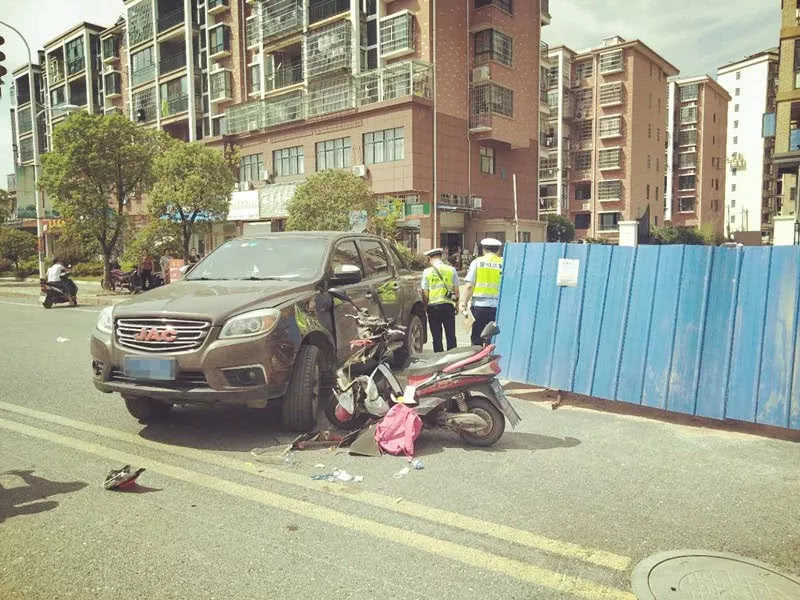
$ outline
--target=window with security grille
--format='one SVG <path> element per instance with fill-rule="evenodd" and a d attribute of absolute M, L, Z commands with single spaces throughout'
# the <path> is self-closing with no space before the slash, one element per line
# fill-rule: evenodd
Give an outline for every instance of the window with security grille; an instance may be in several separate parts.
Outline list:
<path fill-rule="evenodd" d="M 480 149 L 480 172 L 495 175 L 495 149 L 481 146 Z"/>
<path fill-rule="evenodd" d="M 150 46 L 139 51 L 131 55 L 131 61 L 132 65 L 131 72 L 131 80 L 133 87 L 155 79 L 155 61 L 154 48 Z"/>
<path fill-rule="evenodd" d="M 351 37 L 351 21 L 340 21 L 334 24 L 311 31 L 306 37 L 307 59 L 307 78 L 313 78 L 330 73 L 350 71 L 352 50 Z"/>
<path fill-rule="evenodd" d="M 156 91 L 155 87 L 151 87 L 137 92 L 132 95 L 132 114 L 133 120 L 139 123 L 148 123 L 156 120 Z"/>
<path fill-rule="evenodd" d="M 230 70 L 225 69 L 214 72 L 210 76 L 210 97 L 212 101 L 232 97 L 232 88 L 233 84 L 232 79 L 232 74 Z"/>
<path fill-rule="evenodd" d="M 404 127 L 398 127 L 364 134 L 363 144 L 364 148 L 364 155 L 366 164 L 378 164 L 388 162 L 403 160 L 404 156 Z"/>
<path fill-rule="evenodd" d="M 587 79 L 593 77 L 593 61 L 591 60 L 580 62 L 575 64 L 575 75 L 578 80 Z"/>
<path fill-rule="evenodd" d="M 473 116 L 482 114 L 493 113 L 499 114 L 504 116 L 513 117 L 513 90 L 507 89 L 492 83 L 478 85 L 472 88 L 471 93 L 471 113 Z"/>
<path fill-rule="evenodd" d="M 513 14 L 513 0 L 475 0 L 475 8 L 479 8 L 485 6 L 494 5 L 511 14 Z"/>
<path fill-rule="evenodd" d="M 574 168 L 577 170 L 587 170 L 591 168 L 592 156 L 591 151 L 580 151 L 574 153 Z"/>
<path fill-rule="evenodd" d="M 697 129 L 691 129 L 689 130 L 683 130 L 679 132 L 679 145 L 697 145 Z"/>
<path fill-rule="evenodd" d="M 679 190 L 692 190 L 696 188 L 696 175 L 687 175 L 685 176 L 679 176 L 678 187 Z"/>
<path fill-rule="evenodd" d="M 679 168 L 691 168 L 696 167 L 696 153 L 692 152 L 679 154 Z"/>
<path fill-rule="evenodd" d="M 582 121 L 578 121 L 576 126 L 579 140 L 591 140 L 593 133 L 593 120 L 584 120 Z"/>
<path fill-rule="evenodd" d="M 130 7 L 127 12 L 127 25 L 129 46 L 133 46 L 153 38 L 153 17 L 152 10 L 153 6 L 152 2 L 144 1 Z"/>
<path fill-rule="evenodd" d="M 682 102 L 687 101 L 697 100 L 699 96 L 699 84 L 688 84 L 680 87 L 680 99 Z"/>
<path fill-rule="evenodd" d="M 512 66 L 513 56 L 513 41 L 511 37 L 497 30 L 487 29 L 476 33 L 474 41 L 474 54 L 475 64 L 483 64 L 492 60 L 508 66 Z"/>
<path fill-rule="evenodd" d="M 613 201 L 621 199 L 621 180 L 609 180 L 607 181 L 602 181 L 598 182 L 598 199 L 601 201 Z"/>
<path fill-rule="evenodd" d="M 616 137 L 622 135 L 622 116 L 616 116 L 614 117 L 600 119 L 599 128 L 599 137 L 604 138 Z"/>
<path fill-rule="evenodd" d="M 695 212 L 696 202 L 696 197 L 692 196 L 688 197 L 679 197 L 679 212 Z"/>
<path fill-rule="evenodd" d="M 592 111 L 593 97 L 593 91 L 590 87 L 582 90 L 577 96 L 576 105 L 576 116 L 581 116 L 590 115 Z"/>
<path fill-rule="evenodd" d="M 680 111 L 680 123 L 692 123 L 697 122 L 697 106 L 688 106 L 686 107 L 682 107 Z"/>
<path fill-rule="evenodd" d="M 240 160 L 239 179 L 240 182 L 259 181 L 263 179 L 264 166 L 263 161 L 263 154 L 260 153 L 242 156 Z"/>
<path fill-rule="evenodd" d="M 352 143 L 350 137 L 346 137 L 318 142 L 316 144 L 316 167 L 317 171 L 329 169 L 334 169 L 349 168 L 352 164 Z"/>
<path fill-rule="evenodd" d="M 598 169 L 606 169 L 619 168 L 621 165 L 621 148 L 614 148 L 612 149 L 604 149 L 599 151 L 598 156 Z"/>
<path fill-rule="evenodd" d="M 248 67 L 248 93 L 255 93 L 260 92 L 261 88 L 261 64 L 256 64 Z"/>
<path fill-rule="evenodd" d="M 412 13 L 408 12 L 403 12 L 396 15 L 390 15 L 380 21 L 381 52 L 384 56 L 391 53 L 396 52 L 415 49 L 415 40 L 414 17 Z"/>
<path fill-rule="evenodd" d="M 19 133 L 22 134 L 28 133 L 32 131 L 32 115 L 30 110 L 25 109 L 18 111 L 18 123 Z"/>
<path fill-rule="evenodd" d="M 575 184 L 575 199 L 579 201 L 587 201 L 591 199 L 591 190 L 592 186 L 591 182 L 583 182 Z"/>
<path fill-rule="evenodd" d="M 619 50 L 614 52 L 602 54 L 600 56 L 600 61 L 599 69 L 601 74 L 608 74 L 623 71 L 624 68 L 623 57 L 624 59 L 623 50 Z"/>
<path fill-rule="evenodd" d="M 599 225 L 599 231 L 614 231 L 619 229 L 619 222 L 621 217 L 620 213 L 616 212 L 614 213 L 601 213 L 598 215 Z"/>
<path fill-rule="evenodd" d="M 608 106 L 620 104 L 623 102 L 623 86 L 622 82 L 615 82 L 611 83 L 600 85 L 599 105 L 603 106 Z"/>
<path fill-rule="evenodd" d="M 302 145 L 273 151 L 273 171 L 276 177 L 280 177 L 298 175 L 304 174 L 304 149 Z"/>

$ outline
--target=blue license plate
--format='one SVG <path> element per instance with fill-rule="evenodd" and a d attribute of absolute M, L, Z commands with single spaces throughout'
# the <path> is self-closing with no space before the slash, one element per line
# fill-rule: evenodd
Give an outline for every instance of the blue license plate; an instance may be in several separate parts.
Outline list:
<path fill-rule="evenodd" d="M 146 358 L 130 356 L 124 357 L 123 369 L 125 376 L 135 379 L 165 381 L 172 381 L 176 379 L 176 363 L 174 359 L 151 358 Z"/>

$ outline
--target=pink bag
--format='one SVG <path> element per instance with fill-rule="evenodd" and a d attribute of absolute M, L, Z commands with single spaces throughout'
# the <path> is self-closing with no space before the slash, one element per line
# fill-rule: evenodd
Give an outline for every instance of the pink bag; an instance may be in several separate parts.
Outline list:
<path fill-rule="evenodd" d="M 394 455 L 404 454 L 409 457 L 414 456 L 414 442 L 420 434 L 422 427 L 422 422 L 415 409 L 403 404 L 395 404 L 376 426 L 375 437 L 377 443 L 381 450 Z"/>

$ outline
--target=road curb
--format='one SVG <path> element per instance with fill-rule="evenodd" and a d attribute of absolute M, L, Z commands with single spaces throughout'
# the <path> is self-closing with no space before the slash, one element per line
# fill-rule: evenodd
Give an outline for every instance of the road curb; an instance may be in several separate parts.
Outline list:
<path fill-rule="evenodd" d="M 88 297 L 84 299 L 79 297 L 79 306 L 109 306 L 114 305 L 126 299 L 127 298 L 108 298 Z M 8 291 L 0 288 L 0 297 L 29 299 L 34 301 L 34 304 L 39 304 L 39 297 L 29 294 L 18 292 Z"/>

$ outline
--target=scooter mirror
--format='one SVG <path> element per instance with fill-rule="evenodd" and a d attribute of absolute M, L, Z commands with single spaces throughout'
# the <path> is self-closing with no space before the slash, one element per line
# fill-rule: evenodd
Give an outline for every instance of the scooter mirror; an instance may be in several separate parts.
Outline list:
<path fill-rule="evenodd" d="M 484 340 L 488 340 L 493 337 L 500 333 L 500 329 L 493 320 L 486 325 L 481 333 L 481 338 Z"/>

